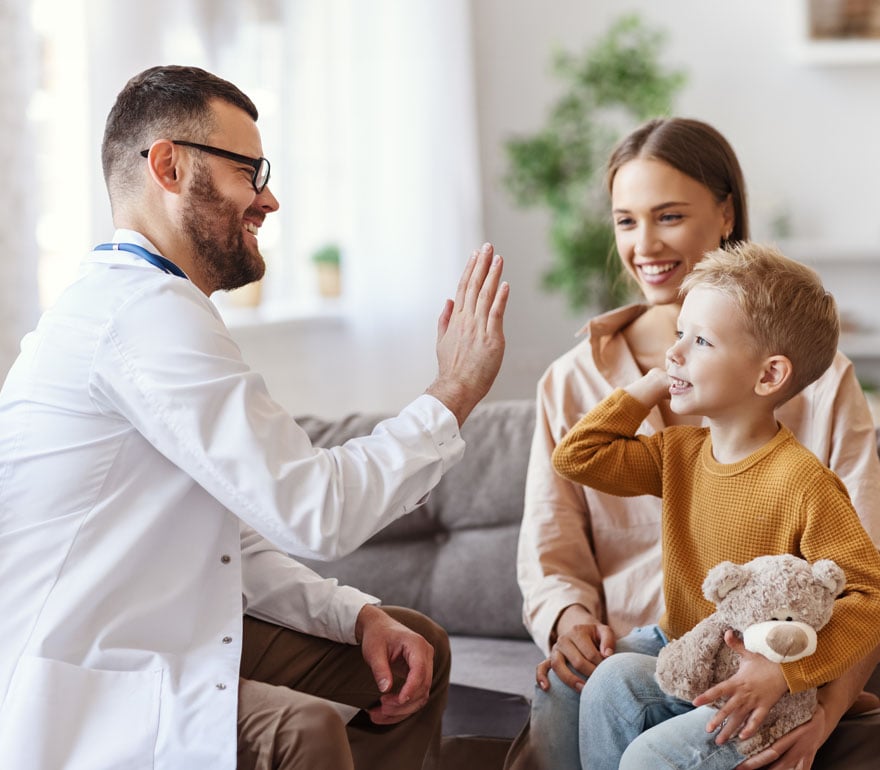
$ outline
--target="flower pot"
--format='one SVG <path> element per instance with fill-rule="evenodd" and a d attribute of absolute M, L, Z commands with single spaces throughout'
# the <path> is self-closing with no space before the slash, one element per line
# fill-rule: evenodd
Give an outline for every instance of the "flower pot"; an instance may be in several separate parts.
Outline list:
<path fill-rule="evenodd" d="M 331 298 L 340 296 L 341 292 L 341 278 L 339 265 L 331 263 L 319 263 L 315 264 L 318 286 L 318 291 L 321 297 Z"/>

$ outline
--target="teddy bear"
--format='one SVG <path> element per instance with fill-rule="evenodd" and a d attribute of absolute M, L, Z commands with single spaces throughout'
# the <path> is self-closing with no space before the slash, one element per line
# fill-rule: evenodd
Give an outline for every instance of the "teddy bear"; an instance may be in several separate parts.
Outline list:
<path fill-rule="evenodd" d="M 723 561 L 709 571 L 702 587 L 704 596 L 716 605 L 716 611 L 678 639 L 672 641 L 659 652 L 655 677 L 664 692 L 689 701 L 714 685 L 729 678 L 737 671 L 740 656 L 732 651 L 724 641 L 725 630 L 732 629 L 742 637 L 746 649 L 780 663 L 794 661 L 813 653 L 816 649 L 817 633 L 830 619 L 835 599 L 845 587 L 845 574 L 833 561 L 822 559 L 812 564 L 794 555 L 760 556 L 743 565 Z M 747 740 L 736 739 L 738 751 L 746 757 L 757 753 L 800 724 L 809 720 L 816 707 L 816 692 L 814 688 L 796 693 L 787 693 L 774 705 L 756 734 Z"/>

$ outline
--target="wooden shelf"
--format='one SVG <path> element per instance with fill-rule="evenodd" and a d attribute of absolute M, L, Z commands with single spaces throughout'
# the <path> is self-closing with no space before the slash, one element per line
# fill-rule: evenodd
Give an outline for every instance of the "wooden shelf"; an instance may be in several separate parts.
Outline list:
<path fill-rule="evenodd" d="M 805 39 L 797 47 L 798 56 L 804 63 L 819 65 L 849 66 L 856 65 L 875 65 L 880 64 L 880 40 L 848 39 L 837 40 Z"/>

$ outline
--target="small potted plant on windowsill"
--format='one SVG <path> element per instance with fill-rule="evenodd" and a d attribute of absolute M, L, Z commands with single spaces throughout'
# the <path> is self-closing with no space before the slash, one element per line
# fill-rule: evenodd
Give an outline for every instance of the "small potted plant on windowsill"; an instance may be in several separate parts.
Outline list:
<path fill-rule="evenodd" d="M 330 243 L 318 249 L 312 254 L 311 261 L 315 266 L 318 284 L 318 290 L 321 297 L 338 297 L 341 293 L 341 251 L 338 245 Z"/>

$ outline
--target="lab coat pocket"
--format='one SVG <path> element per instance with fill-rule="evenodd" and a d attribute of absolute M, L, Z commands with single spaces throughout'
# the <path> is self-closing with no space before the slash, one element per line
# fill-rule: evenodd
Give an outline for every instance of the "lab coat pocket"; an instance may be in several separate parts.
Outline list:
<path fill-rule="evenodd" d="M 24 657 L 19 661 L 0 715 L 0 767 L 36 770 L 137 770 L 152 768 L 158 729 L 162 676 L 162 670 L 134 671 L 114 671 L 89 669 L 46 658 Z"/>

